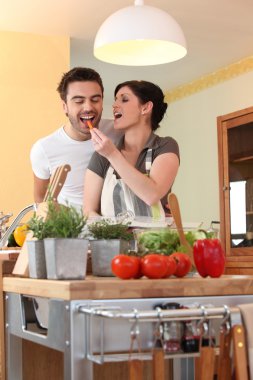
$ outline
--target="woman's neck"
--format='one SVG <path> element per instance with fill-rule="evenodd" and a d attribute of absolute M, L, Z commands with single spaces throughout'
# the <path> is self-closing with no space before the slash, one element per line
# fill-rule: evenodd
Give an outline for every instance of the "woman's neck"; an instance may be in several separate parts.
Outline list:
<path fill-rule="evenodd" d="M 142 150 L 146 144 L 151 132 L 150 128 L 148 129 L 133 131 L 134 130 L 126 131 L 124 139 L 124 144 L 121 149 L 121 153 L 125 158 L 131 165 L 136 166 L 137 161 L 140 154 Z"/>
<path fill-rule="evenodd" d="M 126 152 L 139 152 L 142 150 L 151 134 L 152 130 L 147 126 L 148 127 L 141 126 L 141 127 L 125 131 L 124 144 L 122 150 Z"/>

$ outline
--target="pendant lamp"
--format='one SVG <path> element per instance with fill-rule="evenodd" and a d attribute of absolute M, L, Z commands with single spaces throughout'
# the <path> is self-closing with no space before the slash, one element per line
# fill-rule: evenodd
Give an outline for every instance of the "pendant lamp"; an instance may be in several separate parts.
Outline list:
<path fill-rule="evenodd" d="M 133 6 L 126 7 L 114 13 L 105 20 L 99 29 L 96 35 L 94 45 L 94 56 L 98 59 L 105 62 L 119 65 L 136 66 L 140 66 L 157 65 L 175 61 L 184 57 L 187 52 L 185 38 L 183 32 L 178 24 L 169 14 L 162 10 L 151 6 L 144 5 L 143 0 L 136 0 Z"/>

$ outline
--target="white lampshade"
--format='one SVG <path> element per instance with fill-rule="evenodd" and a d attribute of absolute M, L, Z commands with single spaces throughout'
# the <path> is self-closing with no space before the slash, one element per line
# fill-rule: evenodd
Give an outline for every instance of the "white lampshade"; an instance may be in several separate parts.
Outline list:
<path fill-rule="evenodd" d="M 132 66 L 142 66 L 163 64 L 183 58 L 187 54 L 185 37 L 178 23 L 167 13 L 157 8 L 144 5 L 142 0 L 135 0 L 135 5 L 124 8 L 114 13 L 104 21 L 97 33 L 94 44 L 94 55 L 97 59 L 114 64 Z"/>

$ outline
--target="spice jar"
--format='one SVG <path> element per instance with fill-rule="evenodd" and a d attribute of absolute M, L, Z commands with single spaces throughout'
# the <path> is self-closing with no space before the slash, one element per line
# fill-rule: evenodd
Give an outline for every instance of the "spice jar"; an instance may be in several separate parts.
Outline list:
<path fill-rule="evenodd" d="M 184 324 L 184 333 L 182 339 L 182 345 L 183 351 L 187 353 L 198 352 L 199 350 L 200 336 L 200 332 L 196 321 L 186 321 Z"/>
<path fill-rule="evenodd" d="M 179 321 L 175 320 L 172 321 L 164 322 L 163 333 L 164 347 L 164 351 L 167 353 L 177 353 L 182 351 L 181 348 L 181 342 L 183 330 L 183 323 Z M 171 309 L 171 310 L 175 309 L 179 309 L 181 308 L 180 304 L 176 303 L 167 303 L 162 305 L 163 310 L 164 309 Z"/>
<path fill-rule="evenodd" d="M 212 329 L 211 321 L 206 321 L 207 327 L 205 331 L 202 336 L 202 346 L 215 346 L 216 344 L 215 332 L 213 328 Z"/>
<path fill-rule="evenodd" d="M 186 320 L 184 323 L 184 330 L 182 340 L 182 348 L 185 353 L 192 353 L 197 352 L 199 351 L 200 339 L 201 332 L 199 326 L 198 321 L 196 320 Z M 193 304 L 188 306 L 184 306 L 185 309 L 189 309 L 200 306 L 197 304 Z"/>

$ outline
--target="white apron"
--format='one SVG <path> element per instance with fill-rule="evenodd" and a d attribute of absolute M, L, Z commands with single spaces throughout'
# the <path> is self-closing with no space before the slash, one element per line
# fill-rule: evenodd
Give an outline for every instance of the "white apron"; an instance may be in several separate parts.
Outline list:
<path fill-rule="evenodd" d="M 123 181 L 122 179 L 117 179 L 112 166 L 109 166 L 104 182 L 101 198 L 101 212 L 102 216 L 111 217 L 127 211 L 131 211 L 134 216 L 142 216 L 151 217 L 155 220 L 165 220 L 165 214 L 161 202 L 158 202 L 157 204 L 150 207 L 136 195 L 133 192 Z M 145 166 L 146 174 L 149 176 L 150 171 L 152 163 L 152 149 L 148 149 L 145 160 Z"/>

